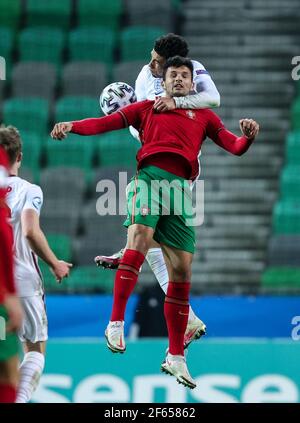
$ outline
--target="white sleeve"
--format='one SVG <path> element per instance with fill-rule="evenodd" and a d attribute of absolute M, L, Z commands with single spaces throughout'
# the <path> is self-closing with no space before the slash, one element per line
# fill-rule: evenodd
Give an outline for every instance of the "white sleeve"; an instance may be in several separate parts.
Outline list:
<path fill-rule="evenodd" d="M 40 215 L 41 208 L 43 204 L 43 193 L 40 187 L 36 185 L 31 185 L 27 192 L 25 203 L 23 210 L 30 209 L 31 209 L 35 211 Z"/>
<path fill-rule="evenodd" d="M 135 83 L 135 91 L 137 99 L 137 101 L 140 101 L 147 100 L 146 92 L 145 88 L 146 86 L 147 70 L 147 66 L 149 65 L 147 65 L 143 67 L 138 76 Z M 133 137 L 140 142 L 139 132 L 132 126 L 130 126 L 129 129 L 130 132 Z"/>
<path fill-rule="evenodd" d="M 220 95 L 214 83 L 209 74 L 201 63 L 193 61 L 194 68 L 194 72 L 193 76 L 195 93 L 184 97 L 178 97 L 174 98 L 176 105 L 176 107 L 186 109 L 192 109 L 211 108 L 220 106 Z"/>
<path fill-rule="evenodd" d="M 0 166 L 0 188 L 5 188 L 7 185 L 7 171 L 5 167 L 1 165 Z"/>
<path fill-rule="evenodd" d="M 140 101 L 147 100 L 146 92 L 145 87 L 146 89 L 146 79 L 147 69 L 147 65 L 143 67 L 138 76 L 135 83 L 135 91 L 137 99 L 137 101 Z"/>

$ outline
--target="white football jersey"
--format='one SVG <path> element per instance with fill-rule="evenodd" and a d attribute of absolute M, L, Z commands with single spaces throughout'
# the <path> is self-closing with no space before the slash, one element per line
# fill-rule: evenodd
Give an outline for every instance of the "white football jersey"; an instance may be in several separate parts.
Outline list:
<path fill-rule="evenodd" d="M 15 275 L 15 280 L 19 296 L 23 297 L 43 294 L 43 282 L 41 273 L 38 264 L 38 259 L 36 254 L 31 249 L 28 242 L 22 233 L 21 220 L 21 215 L 24 210 L 29 209 L 33 209 L 39 216 L 43 201 L 43 194 L 41 188 L 15 176 L 8 177 L 8 184 L 7 204 L 11 212 L 11 223 L 13 228 L 14 236 Z"/>
<path fill-rule="evenodd" d="M 155 100 L 155 96 L 163 96 L 165 95 L 164 91 L 162 87 L 162 78 L 158 78 L 153 76 L 150 70 L 149 65 L 145 65 L 142 69 L 137 78 L 135 86 L 135 90 L 138 101 L 149 100 Z M 206 91 L 208 92 L 213 91 L 217 91 L 216 87 L 214 83 L 203 65 L 199 61 L 191 60 L 194 68 L 193 77 L 194 86 L 196 92 Z"/>

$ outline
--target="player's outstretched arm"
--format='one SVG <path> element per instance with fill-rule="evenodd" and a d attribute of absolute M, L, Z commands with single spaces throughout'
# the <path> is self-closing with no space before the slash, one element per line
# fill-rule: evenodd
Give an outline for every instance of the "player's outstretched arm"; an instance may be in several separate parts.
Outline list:
<path fill-rule="evenodd" d="M 66 138 L 68 133 L 71 132 L 73 126 L 72 122 L 64 122 L 55 124 L 50 136 L 54 139 L 56 139 L 61 140 Z"/>
<path fill-rule="evenodd" d="M 211 124 L 208 129 L 208 136 L 218 145 L 223 148 L 227 151 L 235 155 L 241 156 L 243 154 L 247 151 L 255 139 L 259 132 L 259 126 L 257 122 L 252 119 L 244 119 L 240 120 L 240 127 L 243 135 L 239 137 L 228 130 L 224 126 L 218 117 L 214 115 L 210 123 Z"/>
<path fill-rule="evenodd" d="M 99 118 L 91 118 L 78 121 L 58 123 L 55 125 L 51 133 L 51 138 L 61 140 L 66 138 L 68 132 L 70 132 L 86 136 L 91 135 L 95 135 L 120 129 L 124 128 L 128 126 L 127 122 L 119 111 L 110 115 Z"/>

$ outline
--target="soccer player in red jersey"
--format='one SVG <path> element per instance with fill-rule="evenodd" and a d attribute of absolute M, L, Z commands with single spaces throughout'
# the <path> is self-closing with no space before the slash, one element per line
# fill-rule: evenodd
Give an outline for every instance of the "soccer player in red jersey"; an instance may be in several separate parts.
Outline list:
<path fill-rule="evenodd" d="M 18 298 L 16 292 L 13 275 L 13 251 L 12 253 L 13 239 L 12 228 L 8 225 L 9 210 L 6 204 L 5 199 L 7 189 L 6 184 L 6 180 L 8 164 L 8 159 L 3 148 L 0 146 L 0 403 L 15 403 L 17 390 L 19 361 L 18 356 L 18 341 L 16 332 L 20 327 L 22 323 L 22 309 Z"/>
<path fill-rule="evenodd" d="M 46 262 L 58 282 L 61 282 L 63 278 L 68 276 L 72 265 L 58 259 L 49 246 L 46 238 L 40 226 L 40 214 L 43 203 L 43 193 L 40 187 L 19 177 L 19 172 L 22 162 L 22 141 L 18 129 L 11 126 L 1 126 L 0 131 L 0 144 L 6 151 L 9 161 L 9 175 L 6 202 L 10 210 L 10 221 L 14 236 L 14 277 L 17 290 L 24 312 L 23 322 L 18 332 L 19 339 L 22 343 L 24 354 L 20 369 L 18 390 L 16 402 L 21 403 L 29 402 L 38 384 L 44 368 L 45 360 L 46 344 L 48 337 L 48 323 L 45 304 L 45 295 L 42 277 L 38 264 L 38 257 Z"/>
<path fill-rule="evenodd" d="M 131 125 L 139 131 L 142 146 L 137 154 L 138 170 L 131 183 L 131 188 L 128 197 L 128 215 L 125 224 L 128 228 L 128 245 L 117 271 L 114 288 L 114 300 L 111 319 L 105 333 L 108 347 L 114 352 L 125 352 L 124 327 L 124 315 L 127 302 L 137 282 L 139 270 L 144 261 L 152 238 L 161 245 L 167 265 L 170 280 L 165 301 L 164 311 L 169 337 L 169 352 L 161 367 L 163 371 L 176 377 L 177 381 L 192 389 L 197 385 L 190 375 L 185 362 L 183 341 L 188 317 L 191 267 L 195 246 L 195 235 L 193 226 L 189 222 L 192 201 L 189 188 L 189 182 L 198 176 L 199 170 L 198 156 L 205 137 L 211 138 L 216 144 L 235 155 L 241 155 L 248 150 L 259 130 L 258 124 L 250 119 L 240 120 L 240 126 L 243 134 L 240 138 L 227 130 L 218 116 L 209 109 L 193 110 L 177 109 L 159 114 L 155 109 L 155 101 L 146 100 L 128 106 L 109 116 L 81 121 L 60 123 L 56 124 L 51 134 L 54 139 L 64 139 L 69 132 L 85 135 L 94 135 L 126 127 Z M 168 98 L 184 96 L 191 91 L 193 84 L 192 72 L 193 68 L 190 60 L 176 56 L 167 60 L 162 80 Z M 164 205 L 159 192 L 152 192 L 154 182 L 176 182 L 175 193 L 170 192 L 169 198 L 172 203 L 169 215 L 164 215 Z M 180 216 L 176 213 L 175 194 L 184 193 L 185 206 Z M 153 203 L 157 207 L 153 213 Z"/>

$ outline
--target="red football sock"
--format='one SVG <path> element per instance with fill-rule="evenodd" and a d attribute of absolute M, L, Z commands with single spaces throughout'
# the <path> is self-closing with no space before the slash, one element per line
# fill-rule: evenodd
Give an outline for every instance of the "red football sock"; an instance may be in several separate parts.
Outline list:
<path fill-rule="evenodd" d="M 0 403 L 15 403 L 17 393 L 16 388 L 10 385 L 2 384 L 0 384 Z"/>
<path fill-rule="evenodd" d="M 124 320 L 124 316 L 127 302 L 136 284 L 138 277 L 138 273 L 146 257 L 141 253 L 135 250 L 127 249 L 124 254 L 119 266 L 126 265 L 133 270 L 128 270 L 118 269 L 115 279 L 114 290 L 114 294 L 113 307 L 110 321 L 120 321 Z"/>
<path fill-rule="evenodd" d="M 167 294 L 165 298 L 164 309 L 164 313 L 167 325 L 169 338 L 169 352 L 173 355 L 180 355 L 184 356 L 184 335 L 188 321 L 189 311 L 189 300 L 190 282 L 179 283 L 177 282 L 169 282 L 168 287 Z M 178 302 L 187 302 L 187 304 L 178 304 Z"/>

